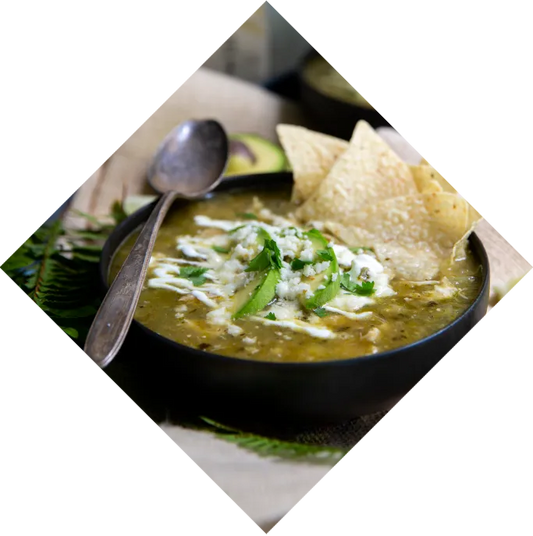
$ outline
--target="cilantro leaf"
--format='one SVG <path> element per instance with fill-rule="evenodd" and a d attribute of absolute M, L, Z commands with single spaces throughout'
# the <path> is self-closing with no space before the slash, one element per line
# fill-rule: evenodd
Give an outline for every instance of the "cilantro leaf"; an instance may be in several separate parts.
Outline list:
<path fill-rule="evenodd" d="M 252 213 L 237 213 L 236 215 L 245 219 L 256 220 L 258 219 L 256 215 Z"/>
<path fill-rule="evenodd" d="M 350 280 L 350 276 L 349 273 L 344 273 L 341 279 L 341 287 L 348 291 L 354 294 L 362 296 L 371 296 L 375 292 L 374 285 L 374 281 L 363 281 L 361 285 L 354 283 Z"/>
<path fill-rule="evenodd" d="M 271 268 L 281 269 L 282 263 L 281 253 L 275 241 L 271 239 L 265 239 L 263 250 L 250 261 L 249 265 L 244 272 L 261 271 Z"/>
<path fill-rule="evenodd" d="M 276 315 L 272 312 L 271 312 L 267 314 L 264 318 L 268 319 L 269 320 L 276 320 Z"/>
<path fill-rule="evenodd" d="M 272 253 L 272 261 L 273 265 L 279 269 L 281 269 L 282 265 L 282 260 L 281 253 L 275 241 L 271 239 L 270 240 L 266 239 L 264 247 L 269 249 Z"/>
<path fill-rule="evenodd" d="M 293 270 L 299 270 L 303 269 L 305 265 L 312 264 L 313 264 L 313 261 L 306 261 L 299 259 L 294 259 L 291 264 L 292 271 Z"/>
<path fill-rule="evenodd" d="M 322 318 L 329 315 L 328 311 L 322 307 L 318 307 L 320 308 L 316 308 L 313 312 L 318 316 Z"/>
<path fill-rule="evenodd" d="M 216 246 L 212 246 L 212 248 L 215 252 L 220 253 L 226 254 L 229 253 L 230 250 L 229 249 L 218 246 L 214 245 Z"/>
<path fill-rule="evenodd" d="M 363 281 L 361 285 L 356 285 L 356 293 L 363 296 L 369 296 L 375 293 L 374 285 L 374 282 L 372 281 Z"/>
<path fill-rule="evenodd" d="M 272 262 L 271 258 L 273 253 L 265 247 L 258 255 L 251 260 L 248 266 L 244 271 L 246 272 L 261 271 L 265 270 L 271 266 Z"/>
<path fill-rule="evenodd" d="M 329 248 L 327 249 L 317 250 L 317 253 L 318 257 L 324 261 L 333 261 L 333 255 L 330 249 Z"/>
<path fill-rule="evenodd" d="M 327 246 L 328 242 L 321 232 L 316 229 L 313 228 L 305 233 L 306 236 L 312 239 L 314 239 L 320 243 L 321 243 L 324 248 Z"/>
<path fill-rule="evenodd" d="M 199 267 L 195 266 L 185 266 L 181 267 L 179 273 L 180 277 L 185 278 L 189 280 L 196 286 L 200 286 L 204 284 L 207 280 L 203 274 L 208 271 L 208 268 Z"/>

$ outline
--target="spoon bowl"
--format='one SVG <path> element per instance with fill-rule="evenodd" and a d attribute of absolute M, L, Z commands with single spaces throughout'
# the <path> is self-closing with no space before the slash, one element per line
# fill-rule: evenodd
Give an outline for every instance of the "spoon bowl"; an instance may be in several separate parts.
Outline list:
<path fill-rule="evenodd" d="M 148 181 L 155 190 L 163 194 L 155 206 L 125 262 L 106 295 L 96 315 L 87 337 L 84 350 L 99 366 L 105 367 L 113 360 L 125 340 L 135 312 L 146 274 L 158 231 L 170 207 L 177 197 L 189 199 L 205 195 L 219 184 L 226 170 L 229 154 L 229 144 L 227 135 L 219 123 L 212 120 L 191 120 L 181 124 L 168 134 L 158 149 L 148 172 Z"/>
<path fill-rule="evenodd" d="M 167 135 L 159 147 L 148 172 L 148 182 L 158 193 L 166 193 L 170 191 L 176 191 L 183 197 L 197 197 L 203 195 L 218 185 L 226 168 L 229 145 L 228 139 L 222 127 L 218 122 L 211 120 L 200 121 L 190 120 L 180 124 Z"/>

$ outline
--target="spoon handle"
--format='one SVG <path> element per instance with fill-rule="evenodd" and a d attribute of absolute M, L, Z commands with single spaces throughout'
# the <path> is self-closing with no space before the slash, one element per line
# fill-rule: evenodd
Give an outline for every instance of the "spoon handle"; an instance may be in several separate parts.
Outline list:
<path fill-rule="evenodd" d="M 149 217 L 131 251 L 118 274 L 109 289 L 94 319 L 86 340 L 84 350 L 101 368 L 105 367 L 115 357 L 123 343 L 133 318 L 147 272 L 157 233 L 168 211 L 178 194 L 172 190 L 162 196 Z"/>

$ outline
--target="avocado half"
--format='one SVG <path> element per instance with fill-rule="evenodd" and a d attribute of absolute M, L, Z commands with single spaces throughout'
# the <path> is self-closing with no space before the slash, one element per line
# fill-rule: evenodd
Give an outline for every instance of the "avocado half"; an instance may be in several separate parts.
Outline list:
<path fill-rule="evenodd" d="M 230 142 L 230 157 L 226 172 L 226 176 L 239 175 L 257 173 L 264 173 L 284 171 L 288 169 L 288 161 L 282 148 L 266 139 L 254 134 L 237 133 L 229 136 Z"/>

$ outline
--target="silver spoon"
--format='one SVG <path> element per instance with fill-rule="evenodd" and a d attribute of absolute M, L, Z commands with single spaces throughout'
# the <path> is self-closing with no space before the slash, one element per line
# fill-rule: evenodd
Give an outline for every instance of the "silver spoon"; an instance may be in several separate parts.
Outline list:
<path fill-rule="evenodd" d="M 213 120 L 197 121 L 190 120 L 181 124 L 168 134 L 158 149 L 148 172 L 148 181 L 155 190 L 163 194 L 149 217 L 132 249 L 104 299 L 96 315 L 87 337 L 84 350 L 99 366 L 104 367 L 109 364 L 118 352 L 124 341 L 133 318 L 144 282 L 158 231 L 169 209 L 176 198 L 196 198 L 204 195 L 216 187 L 223 177 L 227 164 L 229 152 L 229 143 L 226 133 L 220 124 Z"/>

